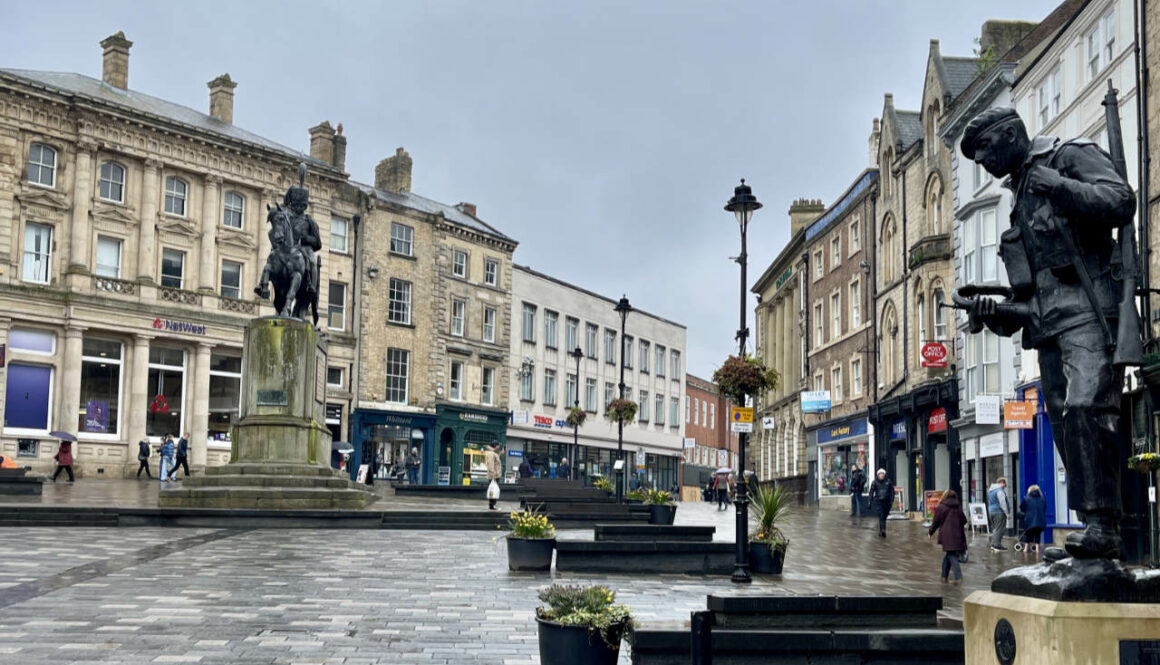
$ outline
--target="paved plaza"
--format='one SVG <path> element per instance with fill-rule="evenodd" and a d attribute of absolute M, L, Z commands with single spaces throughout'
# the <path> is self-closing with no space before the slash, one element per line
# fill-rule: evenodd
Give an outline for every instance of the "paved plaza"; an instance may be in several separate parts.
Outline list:
<path fill-rule="evenodd" d="M 213 664 L 538 663 L 538 648 L 533 614 L 537 591 L 551 582 L 608 583 L 645 623 L 687 621 L 690 611 L 704 608 L 706 594 L 943 594 L 948 616 L 957 616 L 964 596 L 987 585 L 996 572 L 1022 561 L 1020 554 L 987 552 L 983 535 L 974 537 L 964 587 L 945 586 L 939 580 L 940 553 L 918 522 L 890 522 L 888 540 L 878 539 L 872 519 L 854 525 L 845 514 L 802 509 L 786 525 L 791 544 L 784 577 L 759 579 L 743 588 L 717 577 L 526 574 L 507 572 L 504 545 L 499 533 L 446 531 L 90 528 L 7 528 L 0 531 L 0 663 L 196 663 Z M 718 539 L 732 538 L 733 514 L 706 504 L 685 503 L 678 510 L 678 523 L 718 525 Z M 561 538 L 591 538 L 588 530 L 561 532 Z"/>

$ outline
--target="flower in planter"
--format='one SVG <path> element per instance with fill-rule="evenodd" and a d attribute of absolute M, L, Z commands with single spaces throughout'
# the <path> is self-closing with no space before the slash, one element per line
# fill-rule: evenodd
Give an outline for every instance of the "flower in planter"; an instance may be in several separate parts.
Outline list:
<path fill-rule="evenodd" d="M 672 498 L 670 493 L 666 491 L 653 489 L 645 490 L 645 495 L 643 502 L 648 505 L 660 505 L 665 506 L 672 505 Z"/>
<path fill-rule="evenodd" d="M 569 412 L 565 420 L 566 424 L 571 427 L 580 427 L 584 425 L 588 414 L 580 407 L 572 407 Z"/>
<path fill-rule="evenodd" d="M 758 359 L 748 355 L 731 356 L 714 372 L 713 381 L 719 392 L 737 404 L 746 404 L 746 397 L 757 397 L 761 392 L 775 388 L 778 384 L 779 377 L 776 371 L 768 368 Z"/>
<path fill-rule="evenodd" d="M 536 614 L 540 619 L 570 626 L 583 627 L 599 632 L 603 640 L 611 647 L 617 648 L 620 643 L 612 644 L 612 638 L 623 624 L 626 633 L 630 633 L 636 626 L 631 610 L 625 605 L 615 603 L 615 592 L 604 586 L 579 586 L 554 584 L 538 594 L 538 599 L 544 604 L 536 608 Z"/>
<path fill-rule="evenodd" d="M 637 413 L 638 405 L 629 399 L 613 399 L 607 406 L 606 413 L 607 419 L 612 422 L 629 423 L 633 422 Z"/>
<path fill-rule="evenodd" d="M 548 521 L 547 516 L 534 509 L 526 509 L 522 511 L 513 511 L 509 517 L 509 537 L 520 539 L 550 539 L 555 537 L 555 527 Z"/>
<path fill-rule="evenodd" d="M 631 490 L 626 493 L 625 497 L 630 500 L 634 500 L 644 502 L 647 496 L 647 490 L 641 489 L 634 489 L 636 490 Z"/>
<path fill-rule="evenodd" d="M 1144 453 L 1133 456 L 1128 459 L 1128 467 L 1141 473 L 1150 473 L 1160 470 L 1160 454 L 1154 453 Z"/>
<path fill-rule="evenodd" d="M 612 481 L 608 478 L 602 476 L 597 478 L 593 481 L 593 485 L 595 488 L 607 491 L 612 491 L 614 488 Z"/>

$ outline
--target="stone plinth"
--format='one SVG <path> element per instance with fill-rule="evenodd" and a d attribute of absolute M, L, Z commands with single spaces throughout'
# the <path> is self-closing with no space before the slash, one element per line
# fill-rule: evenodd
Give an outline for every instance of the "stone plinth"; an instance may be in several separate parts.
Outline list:
<path fill-rule="evenodd" d="M 376 497 L 365 486 L 354 483 L 328 466 L 331 438 L 324 421 L 327 345 L 308 322 L 282 317 L 266 317 L 253 320 L 246 327 L 244 344 L 241 418 L 232 431 L 231 463 L 206 469 L 206 476 L 188 478 L 180 489 L 161 490 L 159 504 L 164 507 L 291 509 L 362 508 Z"/>
<path fill-rule="evenodd" d="M 1120 665 L 1124 662 L 1153 662 L 1141 660 L 1121 660 L 1121 655 L 1138 654 L 1140 647 L 1136 642 L 1151 642 L 1155 649 L 1160 638 L 1160 603 L 1134 603 L 1064 602 L 978 590 L 964 601 L 964 625 L 966 644 L 966 665 L 994 665 L 998 663 L 1049 663 L 1053 665 Z"/>

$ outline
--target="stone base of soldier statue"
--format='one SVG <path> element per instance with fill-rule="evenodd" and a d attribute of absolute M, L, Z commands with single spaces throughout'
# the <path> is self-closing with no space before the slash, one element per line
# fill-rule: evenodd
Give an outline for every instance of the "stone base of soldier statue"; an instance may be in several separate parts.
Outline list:
<path fill-rule="evenodd" d="M 963 610 L 966 665 L 1003 665 L 1041 663 L 1056 665 L 1116 665 L 1160 662 L 1160 605 L 1155 602 L 1067 602 L 979 590 L 971 594 L 964 602 Z"/>
<path fill-rule="evenodd" d="M 275 509 L 359 509 L 377 498 L 366 486 L 354 483 L 329 466 L 331 435 L 324 422 L 327 358 L 327 345 L 308 322 L 286 317 L 262 317 L 249 322 L 245 331 L 241 419 L 232 429 L 232 451 L 230 464 L 207 468 L 205 475 L 186 478 L 181 488 L 161 490 L 159 504 L 164 507 Z"/>

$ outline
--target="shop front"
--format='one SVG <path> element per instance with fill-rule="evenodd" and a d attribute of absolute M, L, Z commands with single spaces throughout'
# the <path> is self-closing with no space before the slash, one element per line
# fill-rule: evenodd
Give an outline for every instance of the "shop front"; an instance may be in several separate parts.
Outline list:
<path fill-rule="evenodd" d="M 961 457 L 958 432 L 948 424 L 958 415 L 958 381 L 951 379 L 919 387 L 904 395 L 880 401 L 869 408 L 869 420 L 875 431 L 887 433 L 889 440 L 878 446 L 876 468 L 884 468 L 897 489 L 901 489 L 903 506 L 906 512 L 922 512 L 924 492 L 960 487 L 961 479 Z"/>
<path fill-rule="evenodd" d="M 502 448 L 506 446 L 508 425 L 510 414 L 506 411 L 457 404 L 441 403 L 436 406 L 433 464 L 436 484 L 486 484 L 487 479 L 484 452 L 489 445 L 495 444 Z"/>
<path fill-rule="evenodd" d="M 374 470 L 376 477 L 383 478 L 394 465 L 402 469 L 407 452 L 412 448 L 418 449 L 421 462 L 419 479 L 421 484 L 435 484 L 436 472 L 433 462 L 435 451 L 432 443 L 435 439 L 436 427 L 436 417 L 429 414 L 363 409 L 358 409 L 353 414 L 350 427 L 353 450 L 345 467 L 352 480 L 356 478 L 360 464 L 372 464 L 371 459 L 377 459 L 379 463 Z M 340 460 L 334 459 L 331 466 Z"/>
<path fill-rule="evenodd" d="M 849 493 L 852 473 L 855 466 L 867 474 L 867 486 L 873 474 L 872 470 L 867 472 L 866 467 L 869 456 L 869 428 L 867 419 L 863 417 L 823 424 L 807 436 L 816 437 L 819 469 L 818 474 L 817 494 L 820 508 L 850 509 Z"/>

